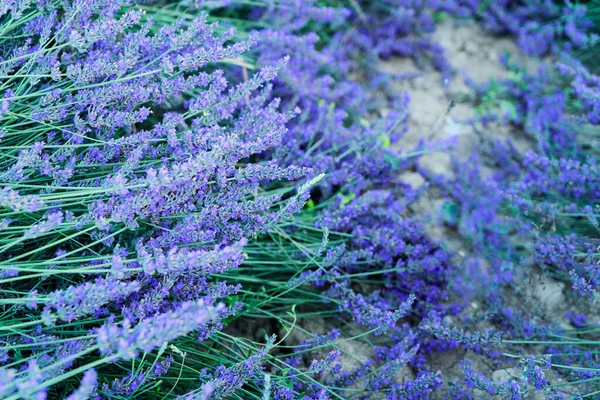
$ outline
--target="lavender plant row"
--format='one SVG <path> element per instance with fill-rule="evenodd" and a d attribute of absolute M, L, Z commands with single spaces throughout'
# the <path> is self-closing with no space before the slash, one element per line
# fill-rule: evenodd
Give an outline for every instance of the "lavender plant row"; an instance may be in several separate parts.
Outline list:
<path fill-rule="evenodd" d="M 600 365 L 594 309 L 600 283 L 597 269 L 600 184 L 595 125 L 600 121 L 599 81 L 592 64 L 576 58 L 595 46 L 593 8 L 542 1 L 253 1 L 22 0 L 0 2 L 0 364 L 0 399 L 333 399 L 522 398 L 539 391 L 550 399 L 596 397 Z M 473 83 L 473 102 L 490 108 L 479 122 L 499 121 L 521 127 L 536 144 L 535 150 L 522 155 L 509 143 L 489 142 L 468 161 L 456 160 L 457 180 L 436 176 L 418 165 L 418 156 L 447 145 L 423 140 L 416 149 L 403 149 L 401 138 L 406 129 L 409 95 L 393 91 L 391 83 L 401 77 L 381 72 L 379 62 L 392 57 L 412 57 L 422 68 L 436 68 L 444 81 L 456 74 L 442 47 L 432 40 L 436 17 L 473 18 L 492 33 L 512 35 L 526 55 L 550 55 L 562 61 L 530 75 L 504 59 L 512 77 L 499 83 Z M 566 331 L 536 308 L 516 308 L 510 297 L 525 293 L 530 271 L 568 282 L 569 318 L 574 328 Z M 470 243 L 469 256 L 461 259 L 428 236 L 424 217 L 413 213 L 410 206 L 432 189 L 444 194 L 449 213 L 443 223 Z M 477 370 L 472 359 L 518 368 L 518 378 L 500 382 Z M 461 352 L 462 378 L 447 377 L 434 361 Z M 428 183 L 418 190 L 400 182 L 399 173 L 411 169 L 427 177 Z M 483 160 L 496 166 L 494 175 L 483 178 L 478 166 Z M 496 102 L 511 103 L 514 113 L 495 115 Z M 353 348 L 368 348 L 367 359 L 356 357 Z M 483 309 L 473 314 L 468 307 L 475 303 Z"/>

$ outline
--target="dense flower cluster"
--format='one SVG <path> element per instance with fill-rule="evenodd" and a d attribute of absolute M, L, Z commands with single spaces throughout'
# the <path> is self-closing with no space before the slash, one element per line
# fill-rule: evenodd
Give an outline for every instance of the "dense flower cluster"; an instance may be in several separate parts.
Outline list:
<path fill-rule="evenodd" d="M 556 305 L 544 304 L 531 281 L 537 275 L 541 278 L 540 288 L 545 291 L 547 282 L 565 281 L 567 290 L 555 285 L 553 293 L 566 299 L 567 314 L 574 328 L 586 326 L 586 313 L 580 314 L 573 307 L 587 301 L 579 296 L 598 299 L 597 196 L 597 152 L 584 133 L 586 129 L 594 129 L 594 101 L 600 93 L 595 84 L 595 75 L 571 56 L 562 53 L 560 62 L 555 65 L 541 64 L 535 73 L 528 73 L 505 57 L 501 61 L 509 71 L 507 79 L 479 84 L 468 82 L 476 92 L 475 103 L 482 115 L 474 121 L 486 127 L 493 120 L 521 127 L 532 140 L 532 150 L 520 154 L 510 142 L 484 141 L 469 162 L 454 160 L 455 178 L 450 179 L 421 170 L 444 194 L 446 201 L 441 220 L 445 225 L 455 227 L 469 244 L 469 256 L 460 268 L 480 282 L 471 286 L 471 296 L 483 305 L 485 313 L 462 317 L 465 326 L 494 326 L 501 334 L 497 344 L 547 343 L 543 351 L 554 355 L 553 363 L 570 366 L 573 372 L 556 368 L 556 372 L 579 390 L 593 392 L 596 388 L 581 379 L 586 370 L 598 368 L 598 358 L 588 352 L 584 360 L 578 352 L 569 353 L 570 341 L 576 331 L 571 332 L 551 317 Z M 481 390 L 497 397 L 520 398 L 533 390 L 544 391 L 549 398 L 579 398 L 576 390 L 564 391 L 549 383 L 542 370 L 551 368 L 551 364 L 530 358 L 521 360 L 522 378 L 509 382 L 494 382 L 464 362 L 465 384 L 452 390 L 454 395 L 475 398 Z M 463 330 L 447 327 L 438 320 L 425 325 L 427 330 L 454 347 L 469 341 Z M 585 46 L 596 39 L 587 35 L 577 42 L 570 18 L 565 16 L 565 34 L 575 43 Z M 526 302 L 533 300 L 531 309 L 520 310 L 503 295 L 504 290 Z M 480 167 L 483 163 L 494 168 L 494 172 L 486 176 Z M 495 362 L 501 362 L 490 349 L 482 352 Z M 581 13 L 585 10 L 573 7 L 562 12 Z M 492 290 L 476 291 L 482 285 Z M 591 25 L 582 18 L 581 26 Z M 547 45 L 559 42 L 544 40 Z M 550 12 L 557 12 L 559 8 L 549 8 Z M 504 365 L 515 365 L 504 359 Z M 549 24 L 549 32 L 557 29 Z M 556 52 L 558 48 L 547 49 Z"/>
<path fill-rule="evenodd" d="M 567 302 L 597 300 L 600 295 L 598 220 L 600 196 L 598 154 L 580 132 L 600 123 L 600 81 L 591 67 L 562 52 L 588 48 L 597 41 L 587 7 L 548 1 L 466 0 L 237 1 L 33 0 L 0 3 L 0 289 L 0 398 L 114 399 L 156 397 L 190 399 L 260 398 L 305 400 L 343 398 L 425 399 L 436 396 L 522 398 L 532 391 L 543 391 L 549 399 L 567 398 L 555 376 L 574 382 L 581 392 L 595 393 L 599 364 L 589 312 L 579 309 L 563 313 L 589 340 L 551 320 L 541 305 L 519 308 L 509 297 L 527 302 L 533 274 L 569 282 Z M 416 149 L 400 149 L 407 126 L 409 94 L 394 92 L 392 82 L 404 77 L 383 72 L 381 60 L 409 56 L 420 68 L 437 70 L 446 85 L 455 72 L 442 47 L 432 39 L 438 20 L 449 16 L 475 19 L 495 34 L 511 34 L 526 55 L 560 55 L 561 62 L 528 73 L 504 59 L 510 78 L 487 83 L 470 83 L 482 124 L 495 120 L 521 127 L 536 145 L 523 155 L 509 142 L 488 141 L 468 160 L 454 160 L 455 178 L 434 175 L 401 151 L 421 154 L 439 145 L 422 141 Z M 427 234 L 428 218 L 414 214 L 413 205 L 432 189 L 445 196 L 440 222 L 464 239 L 469 255 L 458 257 Z M 518 365 L 515 379 L 494 381 L 468 361 L 474 354 L 497 366 Z M 461 348 L 463 378 L 451 383 L 436 362 Z M 399 174 L 409 168 L 428 180 L 419 190 L 400 182 Z M 495 173 L 484 177 L 480 164 L 492 164 Z M 353 348 L 368 349 L 358 357 Z"/>
<path fill-rule="evenodd" d="M 596 40 L 598 36 L 589 34 L 595 23 L 587 15 L 586 7 L 568 2 L 566 8 L 547 0 L 522 1 L 502 0 L 500 1 L 476 1 L 470 2 L 471 10 L 484 11 L 479 13 L 484 26 L 491 31 L 497 33 L 508 33 L 514 35 L 521 49 L 527 54 L 535 56 L 541 56 L 551 52 L 555 53 L 564 50 L 573 50 L 579 48 L 585 48 Z"/>
<path fill-rule="evenodd" d="M 118 1 L 103 1 L 35 2 L 6 3 L 0 13 L 0 25 L 10 38 L 1 59 L 3 96 L 0 123 L 2 127 L 2 261 L 3 313 L 13 316 L 3 321 L 2 397 L 44 398 L 55 383 L 69 384 L 75 364 L 85 374 L 81 386 L 70 397 L 131 395 L 165 372 L 171 363 L 163 361 L 164 348 L 159 353 L 153 367 L 108 385 L 101 377 L 110 365 L 157 351 L 162 345 L 194 332 L 202 341 L 223 327 L 223 321 L 240 310 L 239 302 L 221 303 L 242 288 L 215 280 L 212 276 L 238 267 L 246 257 L 242 250 L 247 241 L 288 217 L 301 201 L 293 183 L 311 173 L 311 169 L 268 162 L 251 162 L 251 158 L 279 144 L 287 130 L 285 125 L 298 111 L 281 111 L 280 101 L 272 97 L 269 83 L 288 60 L 284 58 L 259 70 L 245 81 L 229 81 L 226 67 L 257 42 L 254 35 L 240 40 L 233 29 L 222 30 L 217 23 L 208 23 L 206 13 L 170 24 L 155 20 L 143 10 Z M 267 185 L 282 181 L 273 192 Z"/>

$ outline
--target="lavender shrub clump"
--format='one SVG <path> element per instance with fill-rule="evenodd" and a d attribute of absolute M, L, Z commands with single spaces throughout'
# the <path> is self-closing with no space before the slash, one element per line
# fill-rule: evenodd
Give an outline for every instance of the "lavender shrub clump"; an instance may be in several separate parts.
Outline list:
<path fill-rule="evenodd" d="M 596 395 L 599 365 L 592 314 L 580 308 L 566 312 L 572 331 L 551 320 L 541 307 L 519 308 L 509 298 L 525 299 L 532 273 L 569 283 L 568 304 L 593 304 L 600 294 L 598 221 L 599 171 L 597 148 L 587 138 L 598 123 L 600 88 L 593 67 L 565 52 L 590 49 L 596 42 L 593 15 L 586 6 L 538 1 L 269 1 L 215 0 L 207 1 L 37 0 L 0 3 L 0 290 L 0 397 L 8 399 L 89 399 L 159 398 L 172 399 L 355 399 L 501 398 L 520 399 L 537 390 L 554 399 Z M 473 18 L 495 34 L 511 34 L 526 55 L 560 57 L 560 62 L 528 74 L 504 58 L 510 77 L 500 82 L 470 83 L 480 123 L 496 121 L 520 127 L 536 145 L 524 155 L 509 143 L 487 141 L 468 162 L 455 159 L 456 179 L 434 175 L 417 164 L 418 156 L 446 145 L 422 140 L 416 148 L 402 148 L 402 136 L 407 130 L 409 94 L 394 92 L 392 82 L 403 77 L 383 72 L 378 63 L 394 57 L 410 57 L 420 68 L 438 70 L 443 82 L 452 79 L 456 72 L 433 37 L 437 21 L 447 16 Z M 428 235 L 428 219 L 414 213 L 414 205 L 433 189 L 446 197 L 444 224 L 467 242 L 469 255 L 461 259 Z M 477 369 L 469 359 L 476 356 L 500 368 L 514 366 L 518 377 L 498 382 Z M 461 351 L 462 379 L 449 378 L 436 361 Z M 411 169 L 428 180 L 417 190 L 399 181 L 400 172 Z M 484 178 L 480 164 L 495 165 L 493 175 Z"/>
<path fill-rule="evenodd" d="M 224 69 L 256 43 L 255 35 L 239 38 L 233 29 L 223 30 L 203 13 L 192 19 L 183 18 L 171 25 L 157 21 L 139 8 L 111 1 L 17 3 L 2 9 L 0 25 L 9 39 L 2 57 L 2 161 L 3 202 L 2 258 L 3 316 L 2 398 L 54 397 L 73 386 L 73 398 L 131 395 L 147 390 L 169 367 L 163 345 L 194 332 L 201 341 L 222 327 L 223 320 L 238 312 L 242 304 L 224 301 L 242 288 L 211 277 L 237 267 L 245 258 L 243 244 L 293 212 L 300 200 L 293 182 L 311 173 L 311 169 L 268 162 L 252 162 L 251 158 L 281 142 L 287 123 L 298 111 L 281 111 L 277 98 L 271 98 L 269 84 L 288 59 L 263 67 L 245 81 L 231 84 Z M 106 373 L 120 379 L 119 366 L 132 359 L 143 360 L 128 383 L 106 386 Z M 73 378 L 85 371 L 79 390 Z M 280 181 L 275 191 L 268 185 Z"/>
<path fill-rule="evenodd" d="M 477 371 L 467 362 L 463 363 L 465 379 L 461 387 L 452 388 L 453 395 L 475 398 L 483 392 L 502 398 L 522 398 L 533 391 L 544 392 L 548 399 L 580 398 L 581 393 L 594 397 L 598 390 L 595 379 L 598 361 L 593 350 L 595 329 L 585 322 L 597 298 L 598 221 L 597 190 L 598 151 L 589 133 L 595 131 L 594 100 L 598 95 L 593 68 L 558 48 L 547 49 L 560 54 L 560 61 L 540 65 L 535 73 L 528 72 L 505 57 L 500 61 L 510 71 L 507 79 L 479 84 L 468 82 L 474 90 L 473 102 L 481 116 L 475 121 L 485 127 L 493 121 L 520 127 L 532 143 L 532 150 L 520 154 L 510 141 L 484 140 L 469 162 L 456 159 L 453 164 L 457 178 L 450 179 L 422 170 L 446 198 L 445 224 L 457 230 L 469 245 L 469 256 L 463 266 L 458 266 L 478 281 L 470 297 L 483 307 L 482 311 L 463 317 L 461 323 L 470 326 L 494 326 L 502 336 L 494 346 L 481 353 L 500 366 L 515 367 L 514 358 L 521 358 L 522 377 L 510 382 L 497 382 Z M 566 288 L 555 291 L 566 300 L 565 307 L 572 326 L 558 322 L 556 305 L 547 307 L 532 288 L 532 279 L 541 279 L 543 286 L 556 282 Z M 454 346 L 465 346 L 469 342 L 460 329 L 429 323 L 425 326 L 434 336 Z M 517 299 L 532 304 L 530 309 L 522 309 L 507 297 L 507 292 Z M 543 372 L 549 370 L 565 381 L 564 385 L 548 379 Z M 579 45 L 588 46 L 596 40 L 594 35 L 583 35 Z M 589 340 L 582 349 L 571 341 L 582 336 Z M 482 163 L 494 167 L 494 172 L 485 177 L 482 171 Z M 503 347 L 507 359 L 499 359 L 493 348 Z M 581 19 L 581 26 L 593 26 L 588 17 Z M 568 9 L 583 15 L 585 10 L 569 5 Z M 540 360 L 544 354 L 553 356 L 544 362 Z M 536 357 L 523 357 L 527 352 L 536 353 Z M 543 42 L 553 46 L 559 42 L 550 40 Z M 486 287 L 486 291 L 477 291 L 478 287 Z M 566 50 L 572 49 L 567 41 Z"/>

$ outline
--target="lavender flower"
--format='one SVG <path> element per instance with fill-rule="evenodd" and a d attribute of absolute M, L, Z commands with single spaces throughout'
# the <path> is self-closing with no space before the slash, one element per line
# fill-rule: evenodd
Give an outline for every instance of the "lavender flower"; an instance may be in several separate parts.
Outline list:
<path fill-rule="evenodd" d="M 27 239 L 35 238 L 44 234 L 61 225 L 63 221 L 63 214 L 59 211 L 60 212 L 55 212 L 48 215 L 45 221 L 39 222 L 38 224 L 34 225 L 27 229 L 23 236 L 26 240 Z"/>
<path fill-rule="evenodd" d="M 261 369 L 260 364 L 264 359 L 268 351 L 273 347 L 275 336 L 271 336 L 268 340 L 265 347 L 256 354 L 250 356 L 244 361 L 229 368 L 222 366 L 217 367 L 213 373 L 208 373 L 205 369 L 201 371 L 201 379 L 211 379 L 203 383 L 200 390 L 189 393 L 181 398 L 187 400 L 210 399 L 217 399 L 226 397 L 244 384 L 248 380 L 260 373 Z"/>
<path fill-rule="evenodd" d="M 316 373 L 321 374 L 335 362 L 339 360 L 340 354 L 340 350 L 332 350 L 325 359 L 317 360 L 316 359 L 312 360 L 307 372 L 310 373 Z"/>
<path fill-rule="evenodd" d="M 52 317 L 65 321 L 70 322 L 80 317 L 93 314 L 101 307 L 111 301 L 125 298 L 130 294 L 140 290 L 141 287 L 138 281 L 125 282 L 113 281 L 108 281 L 100 278 L 93 282 L 88 282 L 78 286 L 72 286 L 64 290 L 58 290 L 47 295 L 44 301 L 46 305 L 44 311 L 47 313 L 53 311 L 57 312 Z"/>
<path fill-rule="evenodd" d="M 546 357 L 542 362 L 542 367 L 537 364 L 534 355 L 526 359 L 521 360 L 520 366 L 523 370 L 523 375 L 527 382 L 535 387 L 535 389 L 540 390 L 544 389 L 548 384 L 548 382 L 544 374 L 543 370 L 548 370 L 550 367 L 550 356 L 546 356 Z"/>
<path fill-rule="evenodd" d="M 97 374 L 94 369 L 90 369 L 84 372 L 80 387 L 66 398 L 68 400 L 85 400 L 90 398 L 96 387 L 97 383 Z"/>
<path fill-rule="evenodd" d="M 220 304 L 216 307 L 206 306 L 203 301 L 184 303 L 175 310 L 160 314 L 150 319 L 144 320 L 132 327 L 126 319 L 120 326 L 115 324 L 104 325 L 98 329 L 97 341 L 101 351 L 105 354 L 114 354 L 124 359 L 130 359 L 135 357 L 135 351 L 138 349 L 149 352 L 167 342 L 201 327 L 213 319 L 215 313 L 225 306 Z"/>
<path fill-rule="evenodd" d="M 4 187 L 4 188 L 0 190 L 0 203 L 3 207 L 7 207 L 15 211 L 26 210 L 24 211 L 34 212 L 42 206 L 42 204 L 38 196 L 21 196 L 15 191 L 8 187 Z"/>
<path fill-rule="evenodd" d="M 245 256 L 241 251 L 244 246 L 247 242 L 245 238 L 232 245 L 219 249 L 207 251 L 189 251 L 185 249 L 180 250 L 176 248 L 172 248 L 165 256 L 159 248 L 152 257 L 146 252 L 143 246 L 139 246 L 140 264 L 146 273 L 151 275 L 155 273 L 162 274 L 181 274 L 187 272 L 200 275 L 210 275 L 216 273 L 221 273 L 237 267 L 244 260 Z"/>
<path fill-rule="evenodd" d="M 397 321 L 407 314 L 417 297 L 412 295 L 395 310 L 388 310 L 389 305 L 385 301 L 380 301 L 379 292 L 376 291 L 367 297 L 356 293 L 348 287 L 347 282 L 335 283 L 326 293 L 334 298 L 338 298 L 343 301 L 339 308 L 340 311 L 346 311 L 351 313 L 354 320 L 375 330 L 375 334 L 381 334 L 395 326 Z"/>

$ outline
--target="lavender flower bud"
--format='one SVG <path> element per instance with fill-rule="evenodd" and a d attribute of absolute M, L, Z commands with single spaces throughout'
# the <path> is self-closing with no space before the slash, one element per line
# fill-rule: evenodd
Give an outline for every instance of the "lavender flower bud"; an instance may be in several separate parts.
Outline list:
<path fill-rule="evenodd" d="M 195 302 L 184 302 L 176 309 L 142 321 L 132 328 L 126 319 L 121 326 L 115 324 L 105 325 L 98 329 L 97 341 L 103 354 L 116 354 L 125 359 L 133 358 L 137 349 L 149 352 L 167 342 L 199 328 L 213 320 L 216 313 L 224 307 L 222 303 L 214 307 L 205 305 L 204 301 L 200 300 Z"/>
<path fill-rule="evenodd" d="M 91 396 L 96 388 L 97 382 L 97 374 L 94 369 L 90 369 L 85 371 L 82 379 L 80 387 L 69 395 L 65 400 L 86 400 L 91 398 Z"/>

